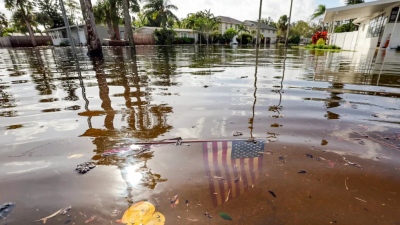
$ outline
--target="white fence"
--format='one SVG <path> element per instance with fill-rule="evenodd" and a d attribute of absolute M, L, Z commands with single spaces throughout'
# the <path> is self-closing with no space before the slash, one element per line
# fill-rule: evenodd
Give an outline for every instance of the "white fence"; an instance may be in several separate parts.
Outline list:
<path fill-rule="evenodd" d="M 332 44 L 340 47 L 344 50 L 355 50 L 356 45 L 358 36 L 358 31 L 353 31 L 355 32 L 336 33 L 330 35 L 330 44 Z"/>

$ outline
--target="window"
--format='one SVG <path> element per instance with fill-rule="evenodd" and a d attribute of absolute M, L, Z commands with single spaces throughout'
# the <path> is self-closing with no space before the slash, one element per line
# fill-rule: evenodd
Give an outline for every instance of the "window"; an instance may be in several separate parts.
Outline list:
<path fill-rule="evenodd" d="M 265 32 L 265 28 L 264 30 L 263 28 L 261 32 L 264 33 Z"/>
<path fill-rule="evenodd" d="M 226 23 L 225 28 L 226 31 L 228 29 L 228 25 Z"/>
<path fill-rule="evenodd" d="M 232 28 L 232 24 L 230 24 L 230 28 Z"/>
<path fill-rule="evenodd" d="M 376 17 L 370 20 L 367 36 L 367 38 L 376 37 L 378 37 L 384 29 L 387 19 L 387 18 L 383 16 L 383 14 L 381 15 Z"/>
<path fill-rule="evenodd" d="M 270 33 L 270 30 L 268 30 L 268 33 Z"/>
<path fill-rule="evenodd" d="M 399 7 L 396 7 L 392 9 L 389 20 L 389 23 L 394 23 L 396 19 L 397 15 L 399 11 Z M 400 18 L 398 18 L 397 22 L 399 22 L 400 20 Z"/>

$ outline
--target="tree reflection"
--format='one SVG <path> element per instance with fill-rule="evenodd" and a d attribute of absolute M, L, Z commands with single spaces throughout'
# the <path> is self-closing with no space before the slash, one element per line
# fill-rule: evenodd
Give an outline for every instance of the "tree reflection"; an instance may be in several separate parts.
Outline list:
<path fill-rule="evenodd" d="M 139 71 L 136 56 L 128 49 L 117 48 L 111 50 L 114 57 L 112 62 L 107 64 L 103 61 L 93 61 L 93 67 L 96 72 L 96 78 L 99 90 L 99 96 L 103 111 L 92 111 L 88 110 L 79 114 L 79 115 L 88 117 L 101 115 L 105 114 L 104 125 L 105 128 L 93 128 L 89 123 L 89 128 L 82 136 L 94 137 L 93 143 L 96 145 L 96 154 L 92 159 L 97 160 L 99 165 L 117 165 L 121 172 L 121 176 L 127 184 L 127 197 L 130 203 L 132 198 L 131 193 L 133 185 L 139 184 L 149 188 L 155 188 L 157 183 L 165 181 L 160 174 L 153 173 L 146 165 L 146 162 L 153 157 L 153 152 L 148 152 L 137 155 L 132 154 L 121 157 L 116 155 L 104 157 L 101 155 L 104 151 L 115 148 L 128 147 L 135 140 L 152 140 L 169 131 L 173 127 L 167 124 L 166 115 L 172 112 L 172 107 L 165 104 L 151 104 L 151 90 L 148 86 L 147 79 L 147 74 L 139 74 Z M 109 85 L 123 86 L 123 93 L 118 93 L 112 95 L 115 97 L 124 97 L 126 109 L 118 110 L 113 109 L 110 93 Z M 126 126 L 117 129 L 114 123 L 116 114 L 121 114 L 124 122 L 126 119 Z M 140 176 L 135 184 L 132 180 L 132 176 Z M 105 73 L 106 68 L 110 73 Z M 107 77 L 112 80 L 107 82 Z"/>

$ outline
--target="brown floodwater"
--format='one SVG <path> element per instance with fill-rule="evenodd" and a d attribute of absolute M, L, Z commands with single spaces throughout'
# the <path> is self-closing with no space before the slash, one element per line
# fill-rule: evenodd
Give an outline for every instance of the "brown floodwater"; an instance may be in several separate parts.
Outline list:
<path fill-rule="evenodd" d="M 16 205 L 0 211 L 0 224 L 43 224 L 39 220 L 69 206 L 70 210 L 64 215 L 58 214 L 48 219 L 46 224 L 116 224 L 127 208 L 138 201 L 150 201 L 165 217 L 168 224 L 400 224 L 400 52 L 379 50 L 366 53 L 314 51 L 295 48 L 286 49 L 272 47 L 262 48 L 257 54 L 254 49 L 222 46 L 138 46 L 136 56 L 127 48 L 104 48 L 104 60 L 92 60 L 86 57 L 86 48 L 78 48 L 77 62 L 70 48 L 42 48 L 0 49 L 0 205 L 13 201 Z M 77 165 L 86 162 L 94 162 L 97 166 L 85 174 L 78 173 L 75 169 Z M 178 137 L 183 139 L 182 145 L 155 143 L 158 141 Z M 150 142 L 149 149 L 134 151 L 134 142 Z M 233 219 L 227 221 L 218 215 L 223 212 Z M 177 195 L 180 203 L 171 205 L 171 201 Z M 119 154 L 106 155 L 112 149 Z M 234 132 L 243 134 L 233 137 Z M 257 143 L 247 141 L 253 138 Z"/>

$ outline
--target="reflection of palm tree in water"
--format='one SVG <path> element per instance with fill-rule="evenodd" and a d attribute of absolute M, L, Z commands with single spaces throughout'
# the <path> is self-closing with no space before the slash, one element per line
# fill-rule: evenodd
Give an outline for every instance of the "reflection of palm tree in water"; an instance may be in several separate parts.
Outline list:
<path fill-rule="evenodd" d="M 166 124 L 165 114 L 172 112 L 172 108 L 162 105 L 149 106 L 148 102 L 141 99 L 144 94 L 141 90 L 140 85 L 140 80 L 135 56 L 129 56 L 130 62 L 126 62 L 124 57 L 117 57 L 116 62 L 117 73 L 110 75 L 119 78 L 124 89 L 123 95 L 129 116 L 128 121 L 129 129 L 118 132 L 113 125 L 114 117 L 116 113 L 111 104 L 111 100 L 109 96 L 109 89 L 104 70 L 102 61 L 93 61 L 94 68 L 96 72 L 96 77 L 98 84 L 101 106 L 107 115 L 104 121 L 105 130 L 91 128 L 82 136 L 94 136 L 95 138 L 93 142 L 96 146 L 97 155 L 92 158 L 98 161 L 98 165 L 117 165 L 121 173 L 121 176 L 126 184 L 126 196 L 129 203 L 132 203 L 132 195 L 133 185 L 130 177 L 132 173 L 140 173 L 141 179 L 140 184 L 153 189 L 157 183 L 165 181 L 160 174 L 152 173 L 146 166 L 146 162 L 153 157 L 151 152 L 141 154 L 137 156 L 131 155 L 119 157 L 115 156 L 109 157 L 100 157 L 101 153 L 108 149 L 121 144 L 120 134 L 123 132 L 125 137 L 134 137 L 142 139 L 150 139 L 155 138 L 173 128 Z M 130 55 L 122 51 L 115 51 L 114 55 Z M 133 85 L 137 91 L 132 93 L 129 88 Z M 139 162 L 144 162 L 144 166 L 138 167 Z M 134 97 L 136 101 L 132 102 L 130 97 Z M 127 75 L 131 71 L 133 76 Z M 148 121 L 156 121 L 154 124 Z M 86 112 L 87 115 L 90 116 L 90 113 Z M 155 119 L 148 119 L 154 117 Z"/>

